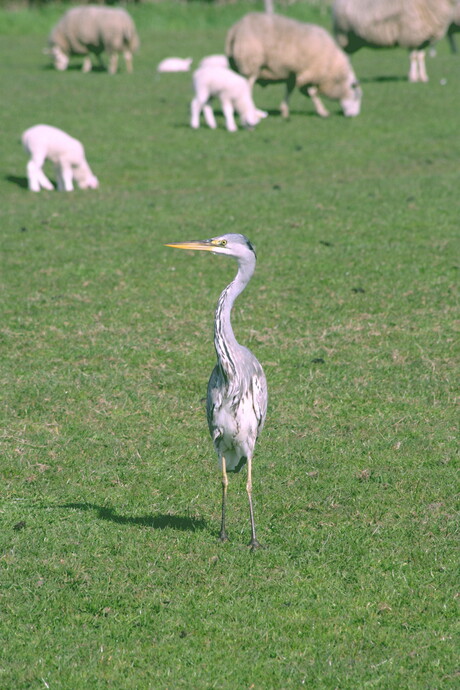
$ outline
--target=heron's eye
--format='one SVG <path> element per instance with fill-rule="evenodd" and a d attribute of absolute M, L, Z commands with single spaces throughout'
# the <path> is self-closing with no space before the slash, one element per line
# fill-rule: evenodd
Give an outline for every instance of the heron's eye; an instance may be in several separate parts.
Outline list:
<path fill-rule="evenodd" d="M 221 246 L 225 247 L 227 244 L 227 240 L 224 239 L 220 241 L 220 246 Z"/>

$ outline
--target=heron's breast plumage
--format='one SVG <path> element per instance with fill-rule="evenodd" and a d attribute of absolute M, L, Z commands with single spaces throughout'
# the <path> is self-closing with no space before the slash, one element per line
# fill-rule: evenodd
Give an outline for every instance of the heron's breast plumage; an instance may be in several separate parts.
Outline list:
<path fill-rule="evenodd" d="M 214 370 L 209 381 L 207 403 L 208 423 L 212 439 L 219 457 L 219 464 L 225 456 L 227 471 L 238 471 L 245 462 L 247 457 L 253 455 L 256 440 L 263 426 L 265 419 L 267 403 L 266 380 L 260 364 L 255 360 L 257 365 L 252 372 L 242 372 L 229 382 L 218 364 Z"/>

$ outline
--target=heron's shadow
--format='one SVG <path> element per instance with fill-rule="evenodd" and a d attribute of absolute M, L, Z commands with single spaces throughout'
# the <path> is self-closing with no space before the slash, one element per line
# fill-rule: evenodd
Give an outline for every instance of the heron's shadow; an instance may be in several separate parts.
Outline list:
<path fill-rule="evenodd" d="M 96 512 L 98 518 L 123 525 L 136 525 L 158 529 L 164 529 L 169 528 L 182 531 L 194 531 L 206 528 L 206 521 L 201 518 L 169 514 L 164 514 L 137 516 L 132 516 L 120 515 L 112 508 L 86 503 L 69 503 L 61 506 L 62 508 L 73 509 L 84 511 L 92 510 Z"/>

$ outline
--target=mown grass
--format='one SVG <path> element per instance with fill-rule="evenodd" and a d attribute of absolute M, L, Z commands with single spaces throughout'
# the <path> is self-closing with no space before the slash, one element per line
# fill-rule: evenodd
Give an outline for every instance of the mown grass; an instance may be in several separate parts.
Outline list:
<path fill-rule="evenodd" d="M 9 688 L 247 688 L 448 688 L 457 685 L 456 639 L 458 576 L 456 502 L 457 421 L 454 410 L 457 369 L 456 331 L 458 268 L 459 62 L 442 43 L 428 66 L 430 84 L 410 85 L 404 79 L 409 64 L 405 51 L 361 52 L 352 59 L 365 91 L 361 116 L 346 121 L 333 103 L 329 120 L 321 121 L 300 94 L 295 95 L 288 124 L 277 115 L 280 87 L 255 90 L 257 103 L 272 113 L 255 131 L 231 135 L 223 130 L 189 130 L 190 74 L 156 75 L 155 64 L 168 54 L 195 56 L 222 51 L 226 27 L 247 9 L 247 5 L 216 7 L 163 4 L 130 8 L 138 23 L 142 44 L 133 75 L 52 71 L 40 51 L 61 7 L 40 11 L 40 32 L 33 13 L 3 14 L 0 71 L 4 100 L 2 118 L 2 371 L 0 687 Z M 243 475 L 230 478 L 229 544 L 217 543 L 221 487 L 204 414 L 205 385 L 214 362 L 212 323 L 214 303 L 236 268 L 230 260 L 167 250 L 164 242 L 208 237 L 226 231 L 245 232 L 258 247 L 257 274 L 235 308 L 234 323 L 239 340 L 252 348 L 266 369 L 270 394 L 269 415 L 255 458 L 254 495 L 259 538 L 266 548 L 251 555 L 247 550 L 249 528 Z M 101 188 L 95 192 L 30 194 L 25 187 L 25 157 L 18 140 L 23 129 L 39 121 L 57 125 L 82 139 Z M 326 15 L 297 4 L 288 13 L 328 25 Z"/>

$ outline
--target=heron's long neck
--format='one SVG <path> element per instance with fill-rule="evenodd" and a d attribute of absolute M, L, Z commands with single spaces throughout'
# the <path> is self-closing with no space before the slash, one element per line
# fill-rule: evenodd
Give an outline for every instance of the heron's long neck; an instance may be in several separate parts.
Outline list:
<path fill-rule="evenodd" d="M 228 379 L 236 375 L 236 367 L 238 360 L 238 351 L 240 346 L 235 337 L 231 323 L 231 311 L 235 300 L 244 289 L 253 275 L 255 267 L 255 258 L 254 260 L 239 264 L 238 272 L 235 278 L 223 291 L 220 296 L 216 309 L 215 318 L 214 341 L 216 351 L 219 362 Z"/>

